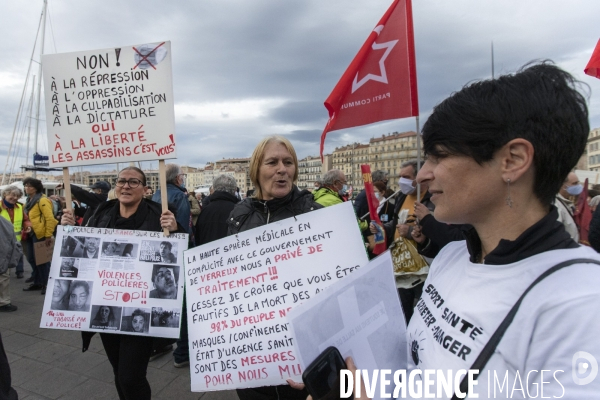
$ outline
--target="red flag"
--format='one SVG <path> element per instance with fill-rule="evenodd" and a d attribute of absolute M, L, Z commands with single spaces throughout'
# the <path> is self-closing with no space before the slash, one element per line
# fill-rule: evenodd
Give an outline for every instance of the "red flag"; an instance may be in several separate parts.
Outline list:
<path fill-rule="evenodd" d="M 367 199 L 371 222 L 375 223 L 378 228 L 378 233 L 374 234 L 375 243 L 375 247 L 373 250 L 373 254 L 378 255 L 385 251 L 387 247 L 386 242 L 385 231 L 377 213 L 377 209 L 379 202 L 374 193 L 373 184 L 371 175 L 370 166 L 366 164 L 360 166 L 363 178 L 365 191 Z"/>
<path fill-rule="evenodd" d="M 585 74 L 598 78 L 600 78 L 600 40 L 599 40 L 589 61 L 585 69 L 584 70 Z"/>
<path fill-rule="evenodd" d="M 589 233 L 589 228 L 592 217 L 592 212 L 587 200 L 588 196 L 588 179 L 586 178 L 584 185 L 584 189 L 578 198 L 576 210 L 574 217 L 575 222 L 578 227 L 579 233 L 579 243 L 590 246 L 588 237 Z"/>
<path fill-rule="evenodd" d="M 395 0 L 371 33 L 327 99 L 324 104 L 329 113 L 329 119 L 321 137 L 320 153 L 322 158 L 326 134 L 330 131 L 387 120 L 414 116 L 418 116 L 418 101 L 411 0 Z"/>

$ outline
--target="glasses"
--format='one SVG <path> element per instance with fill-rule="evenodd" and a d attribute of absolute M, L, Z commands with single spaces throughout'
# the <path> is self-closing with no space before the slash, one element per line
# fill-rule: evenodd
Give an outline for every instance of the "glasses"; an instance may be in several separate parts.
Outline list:
<path fill-rule="evenodd" d="M 131 179 L 127 180 L 123 179 L 118 179 L 116 183 L 116 186 L 119 187 L 124 187 L 126 183 L 127 184 L 128 184 L 130 188 L 137 188 L 142 182 L 141 180 L 137 179 Z"/>

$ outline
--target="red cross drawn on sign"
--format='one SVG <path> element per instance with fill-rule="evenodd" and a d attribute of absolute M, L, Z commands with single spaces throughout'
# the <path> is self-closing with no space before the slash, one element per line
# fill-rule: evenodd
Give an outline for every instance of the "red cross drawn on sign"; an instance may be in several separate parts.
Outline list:
<path fill-rule="evenodd" d="M 134 51 L 138 53 L 138 54 L 141 58 L 139 62 L 135 65 L 133 69 L 137 68 L 142 62 L 146 61 L 152 68 L 156 70 L 154 66 L 148 59 L 149 56 L 160 47 L 166 43 L 164 42 L 163 42 L 158 45 L 146 55 L 141 54 L 135 47 L 133 47 Z"/>

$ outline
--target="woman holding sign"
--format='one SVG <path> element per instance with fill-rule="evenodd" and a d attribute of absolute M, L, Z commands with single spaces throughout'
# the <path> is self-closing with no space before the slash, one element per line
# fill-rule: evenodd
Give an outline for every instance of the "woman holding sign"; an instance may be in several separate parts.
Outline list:
<path fill-rule="evenodd" d="M 35 259 L 34 244 L 44 241 L 46 246 L 51 246 L 53 243 L 52 237 L 58 222 L 54 217 L 52 203 L 43 192 L 43 185 L 40 180 L 29 177 L 23 180 L 24 189 L 27 195 L 27 201 L 25 205 L 25 209 L 32 224 L 33 234 L 28 238 L 27 247 L 27 252 L 28 260 L 33 270 L 33 283 L 22 290 L 27 291 L 32 291 L 41 290 L 45 295 L 50 268 L 50 262 L 42 263 L 38 265 Z"/>
<path fill-rule="evenodd" d="M 319 204 L 315 203 L 312 194 L 306 190 L 300 191 L 294 184 L 298 177 L 298 162 L 295 150 L 291 144 L 286 138 L 279 136 L 271 136 L 263 139 L 255 148 L 250 161 L 250 178 L 256 189 L 254 198 L 247 198 L 235 206 L 228 219 L 228 233 L 231 235 L 277 221 L 322 208 Z M 263 387 L 236 390 L 240 400 L 275 399 L 305 399 L 308 393 L 304 390 L 296 390 L 287 385 Z"/>
<path fill-rule="evenodd" d="M 120 171 L 116 184 L 116 199 L 100 204 L 88 222 L 86 226 L 105 228 L 150 231 L 161 231 L 165 228 L 172 232 L 185 232 L 176 222 L 174 214 L 169 211 L 163 212 L 160 204 L 144 199 L 144 194 L 146 190 L 146 177 L 143 171 L 135 167 L 127 167 Z M 147 366 L 152 349 L 152 337 L 101 333 L 101 337 L 104 348 L 115 373 L 115 383 L 120 400 L 145 400 L 151 398 L 151 389 L 146 377 Z M 62 225 L 74 225 L 75 221 L 72 213 L 65 210 L 61 221 Z M 84 345 L 86 351 L 93 333 L 83 332 Z"/>
<path fill-rule="evenodd" d="M 428 185 L 435 208 L 435 218 L 444 223 L 473 225 L 463 240 L 448 243 L 434 259 L 420 301 L 407 329 L 409 370 L 450 371 L 455 381 L 462 379 L 461 387 L 451 390 L 461 399 L 470 386 L 473 393 L 486 398 L 497 377 L 502 377 L 508 388 L 518 386 L 523 393 L 535 398 L 540 389 L 546 397 L 579 399 L 596 397 L 600 390 L 596 357 L 600 354 L 600 308 L 600 258 L 595 251 L 574 241 L 559 221 L 554 199 L 566 177 L 578 162 L 585 149 L 590 129 L 585 97 L 577 90 L 578 82 L 568 73 L 548 63 L 529 66 L 514 74 L 470 84 L 437 105 L 423 127 L 424 148 L 427 158 L 417 177 L 417 181 Z M 479 370 L 479 377 L 463 378 L 458 375 L 464 370 Z M 428 386 L 440 388 L 439 382 L 424 375 Z M 576 365 L 593 365 L 587 374 Z"/>

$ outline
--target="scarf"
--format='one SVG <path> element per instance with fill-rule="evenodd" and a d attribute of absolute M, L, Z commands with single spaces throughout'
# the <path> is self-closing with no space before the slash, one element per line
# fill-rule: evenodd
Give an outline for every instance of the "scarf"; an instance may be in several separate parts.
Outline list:
<path fill-rule="evenodd" d="M 37 204 L 42 197 L 44 195 L 41 193 L 37 193 L 33 196 L 28 198 L 28 199 L 25 206 L 27 213 L 33 208 L 33 206 Z"/>
<path fill-rule="evenodd" d="M 3 203 L 6 208 L 8 209 L 12 209 L 16 206 L 13 204 L 8 202 L 4 199 L 3 198 Z"/>
<path fill-rule="evenodd" d="M 145 221 L 148 214 L 149 213 L 148 206 L 143 199 L 139 204 L 136 212 L 129 217 L 125 218 L 120 215 L 120 204 L 117 202 L 113 208 L 106 213 L 110 216 L 110 219 L 107 228 L 113 228 L 129 230 L 135 230 L 142 226 Z"/>

